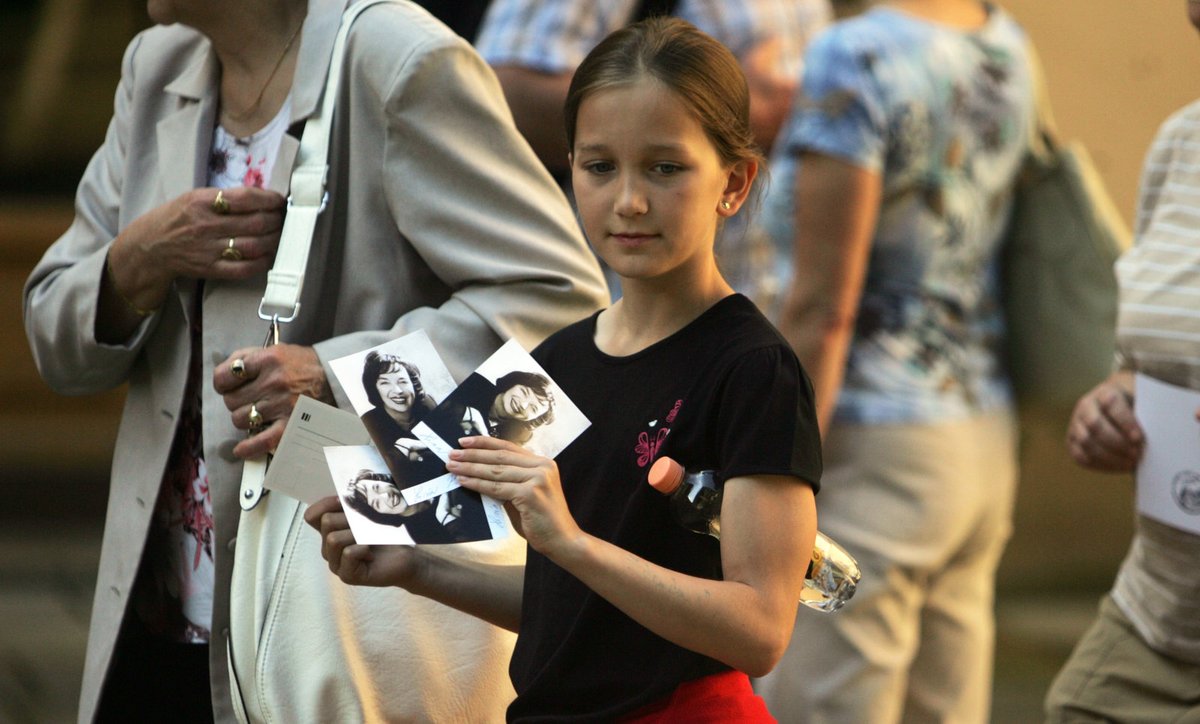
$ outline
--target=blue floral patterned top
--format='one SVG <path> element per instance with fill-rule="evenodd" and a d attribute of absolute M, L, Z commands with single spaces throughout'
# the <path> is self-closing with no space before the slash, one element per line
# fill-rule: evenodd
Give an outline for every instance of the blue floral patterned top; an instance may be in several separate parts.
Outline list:
<path fill-rule="evenodd" d="M 857 423 L 922 422 L 956 419 L 1010 404 L 1011 394 L 998 352 L 1004 326 L 997 299 L 996 251 L 1011 207 L 1011 188 L 1027 147 L 1033 93 L 1025 34 L 1002 10 L 988 5 L 989 19 L 979 30 L 966 31 L 934 23 L 882 6 L 836 25 L 814 41 L 806 57 L 802 91 L 772 163 L 772 184 L 763 209 L 763 222 L 778 248 L 782 279 L 790 278 L 794 184 L 802 150 L 830 155 L 883 174 L 883 198 L 843 387 L 834 416 L 837 421 Z"/>

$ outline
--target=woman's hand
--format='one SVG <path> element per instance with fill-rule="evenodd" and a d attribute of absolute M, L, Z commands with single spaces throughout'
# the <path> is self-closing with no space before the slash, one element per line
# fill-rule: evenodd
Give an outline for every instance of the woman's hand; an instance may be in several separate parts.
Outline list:
<path fill-rule="evenodd" d="M 1133 372 L 1123 370 L 1116 373 L 1084 395 L 1075 406 L 1067 433 L 1067 447 L 1073 459 L 1083 467 L 1104 472 L 1129 472 L 1134 470 L 1141 456 L 1144 444 L 1144 435 L 1133 413 Z"/>
<path fill-rule="evenodd" d="M 419 553 L 415 546 L 397 545 L 374 547 L 356 544 L 339 500 L 335 495 L 319 500 L 307 509 L 304 516 L 306 522 L 321 534 L 321 554 L 328 563 L 331 571 L 347 584 L 369 586 L 395 586 L 404 587 L 415 579 L 419 563 Z"/>
<path fill-rule="evenodd" d="M 243 459 L 258 457 L 275 449 L 300 394 L 331 404 L 336 404 L 318 356 L 311 347 L 287 344 L 279 344 L 261 348 L 245 348 L 236 351 L 214 369 L 213 380 L 214 389 L 223 396 L 235 427 L 246 430 L 257 427 L 261 431 L 238 444 L 232 452 Z M 252 424 L 252 412 L 256 412 L 262 419 L 259 425 Z"/>
<path fill-rule="evenodd" d="M 114 241 L 109 253 L 110 282 L 125 300 L 140 309 L 154 309 L 162 304 L 173 280 L 180 277 L 202 279 L 246 279 L 269 269 L 279 242 L 286 200 L 276 192 L 250 187 L 239 187 L 220 190 L 222 204 L 215 203 L 219 191 L 214 188 L 194 189 L 142 215 L 129 224 Z"/>
<path fill-rule="evenodd" d="M 557 466 L 553 460 L 533 453 L 514 443 L 496 437 L 467 437 L 459 440 L 462 448 L 451 451 L 447 470 L 456 475 L 464 487 L 504 502 L 515 525 L 533 548 L 553 560 L 581 541 L 584 535 L 569 512 L 563 494 Z"/>

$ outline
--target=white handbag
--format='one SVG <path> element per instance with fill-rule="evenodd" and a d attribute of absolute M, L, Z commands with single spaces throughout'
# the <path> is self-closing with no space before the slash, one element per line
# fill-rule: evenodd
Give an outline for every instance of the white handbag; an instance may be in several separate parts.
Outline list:
<path fill-rule="evenodd" d="M 267 463 L 266 458 L 245 462 L 239 500 L 242 506 L 230 592 L 229 680 L 235 714 L 240 722 L 295 722 L 496 721 L 515 696 L 506 670 L 516 636 L 473 617 L 401 590 L 349 587 L 331 574 L 320 554 L 320 536 L 303 522 L 304 503 L 277 492 L 265 495 L 262 485 Z M 292 176 L 288 210 L 275 263 L 258 314 L 270 322 L 273 331 L 296 316 L 313 230 L 326 201 L 326 158 L 347 33 L 358 14 L 369 7 L 389 0 L 363 0 L 346 9 L 335 42 L 321 108 L 307 121 Z M 518 539 L 454 545 L 448 554 L 485 562 L 513 564 L 523 560 L 524 544 Z"/>

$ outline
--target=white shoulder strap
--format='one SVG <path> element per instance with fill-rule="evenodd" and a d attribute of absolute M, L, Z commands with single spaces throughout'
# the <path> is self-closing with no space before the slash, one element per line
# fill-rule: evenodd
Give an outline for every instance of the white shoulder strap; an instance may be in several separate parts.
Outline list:
<path fill-rule="evenodd" d="M 332 123 L 344 61 L 344 48 L 349 29 L 359 14 L 368 7 L 389 0 L 363 0 L 345 10 L 333 47 L 326 85 L 319 110 L 307 120 L 291 178 L 287 211 L 274 266 L 268 273 L 268 282 L 259 310 L 259 317 L 272 322 L 272 328 L 278 330 L 275 323 L 292 321 L 297 314 L 313 233 L 317 219 L 327 204 L 328 149 Z M 244 461 L 239 501 L 243 510 L 252 510 L 261 501 L 268 458 L 264 457 Z"/>
<path fill-rule="evenodd" d="M 268 273 L 268 280 L 258 315 L 268 321 L 290 322 L 298 311 L 313 232 L 318 218 L 327 205 L 328 146 L 345 56 L 344 46 L 351 24 L 364 9 L 387 0 L 365 0 L 354 4 L 345 11 L 333 46 L 326 84 L 319 109 L 307 119 L 291 177 L 287 211 L 274 266 Z"/>

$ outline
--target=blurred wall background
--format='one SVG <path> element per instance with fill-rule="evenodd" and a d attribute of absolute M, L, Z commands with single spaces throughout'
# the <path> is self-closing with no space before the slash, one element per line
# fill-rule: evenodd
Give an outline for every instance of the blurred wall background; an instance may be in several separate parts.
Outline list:
<path fill-rule="evenodd" d="M 0 228 L 0 468 L 7 505 L 0 508 L 0 521 L 19 530 L 45 530 L 68 536 L 73 529 L 94 531 L 102 520 L 107 494 L 107 473 L 122 391 L 87 398 L 64 398 L 51 393 L 36 375 L 21 326 L 21 287 L 35 261 L 71 221 L 71 194 L 87 160 L 104 137 L 125 43 L 148 22 L 142 0 L 4 0 L 0 14 Z M 1085 142 L 1126 219 L 1132 218 L 1141 159 L 1159 123 L 1174 110 L 1199 96 L 1200 40 L 1186 21 L 1184 0 L 1009 0 L 1005 5 L 1025 24 L 1041 54 L 1062 135 Z M 1062 419 L 1025 419 L 1023 430 L 1023 472 L 1014 535 L 1000 575 L 1001 595 L 1031 591 L 1052 596 L 1104 591 L 1126 546 L 1131 525 L 1132 490 L 1128 480 L 1086 474 L 1072 467 L 1062 448 Z M 26 555 L 37 556 L 36 541 Z"/>

